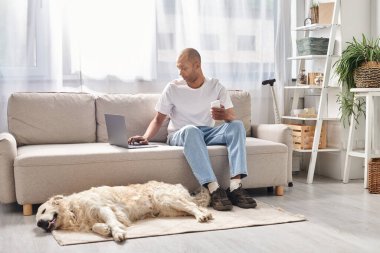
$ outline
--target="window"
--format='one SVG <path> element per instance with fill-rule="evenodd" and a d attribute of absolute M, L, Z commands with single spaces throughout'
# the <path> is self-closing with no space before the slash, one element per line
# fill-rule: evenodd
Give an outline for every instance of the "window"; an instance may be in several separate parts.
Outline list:
<path fill-rule="evenodd" d="M 44 57 L 46 51 L 48 51 L 44 42 L 47 30 L 47 24 L 44 25 L 42 21 L 45 14 L 42 8 L 38 5 L 36 1 L 14 0 L 10 1 L 0 1 L 0 78 L 9 79 L 16 79 L 30 78 L 34 77 L 39 79 L 44 78 L 44 73 L 46 73 L 48 64 L 47 61 L 48 57 Z"/>
<path fill-rule="evenodd" d="M 161 33 L 157 34 L 157 41 L 158 45 L 157 46 L 159 50 L 173 50 L 174 48 L 174 34 L 172 33 Z"/>
<path fill-rule="evenodd" d="M 158 79 L 167 81 L 179 77 L 176 68 L 176 58 L 179 51 L 186 47 L 193 47 L 199 50 L 202 56 L 202 62 L 204 73 L 210 76 L 214 76 L 224 81 L 226 86 L 243 89 L 248 88 L 266 78 L 273 77 L 274 73 L 274 51 L 275 7 L 276 1 L 270 0 L 239 0 L 235 1 L 223 0 L 191 1 L 169 1 L 159 0 L 157 4 L 157 36 L 159 41 L 167 43 L 167 46 L 159 45 L 157 55 L 157 61 Z M 173 12 L 167 13 L 168 8 Z M 159 3 L 164 3 L 162 8 Z M 175 6 L 169 7 L 170 3 Z"/>
<path fill-rule="evenodd" d="M 142 0 L 136 1 L 114 0 L 76 0 L 54 1 L 24 0 L 7 0 L 0 3 L 0 70 L 2 78 L 35 78 L 41 80 L 54 78 L 58 80 L 84 78 L 100 80 L 107 78 L 112 78 L 124 81 L 133 81 L 137 79 L 165 81 L 178 77 L 175 61 L 179 51 L 186 47 L 193 47 L 198 49 L 205 60 L 204 67 L 209 76 L 225 77 L 233 83 L 238 80 L 242 88 L 260 80 L 274 72 L 274 22 L 276 1 L 270 0 L 191 0 Z"/>
<path fill-rule="evenodd" d="M 0 37 L 0 65 L 3 67 L 18 68 L 20 67 L 35 66 L 35 47 L 29 48 L 28 38 L 27 40 L 28 32 L 28 7 L 27 2 L 19 0 L 13 1 L 0 1 L 0 29 L 4 35 Z M 33 37 L 30 41 L 35 42 L 35 33 L 28 35 Z M 20 5 L 20 11 L 15 10 Z M 36 43 L 31 43 L 33 47 Z M 35 27 L 31 27 L 33 31 Z"/>
<path fill-rule="evenodd" d="M 65 45 L 68 52 L 63 52 L 63 55 L 67 54 L 71 56 L 69 60 L 72 74 L 79 70 L 84 78 L 93 79 L 117 78 L 126 81 L 141 79 L 148 80 L 155 78 L 154 67 L 155 66 L 156 48 L 155 3 L 150 0 L 129 1 L 121 0 L 94 1 L 92 0 L 67 0 L 63 2 L 64 11 L 62 15 L 64 19 L 63 30 Z M 166 37 L 161 34 L 161 39 Z M 160 45 L 166 45 L 164 42 Z"/>
<path fill-rule="evenodd" d="M 220 49 L 219 36 L 216 34 L 202 34 L 201 37 L 201 48 L 205 49 L 206 50 L 218 50 Z"/>
<path fill-rule="evenodd" d="M 240 35 L 242 36 L 238 36 L 237 47 L 238 50 L 243 51 L 256 51 L 256 45 L 255 36 L 246 36 Z"/>

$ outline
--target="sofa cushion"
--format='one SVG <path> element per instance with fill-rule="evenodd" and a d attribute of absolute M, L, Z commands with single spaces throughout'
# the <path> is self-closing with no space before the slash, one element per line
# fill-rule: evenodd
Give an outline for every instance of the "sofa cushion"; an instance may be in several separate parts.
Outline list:
<path fill-rule="evenodd" d="M 171 159 L 184 158 L 183 147 L 179 146 L 170 146 L 164 143 L 156 143 L 152 142 L 159 147 L 136 149 L 128 149 L 104 143 L 55 144 L 49 145 L 29 145 L 18 148 L 18 155 L 15 160 L 15 166 L 38 166 L 71 164 L 94 163 L 106 163 L 137 160 L 135 161 L 150 160 Z M 247 155 L 258 154 L 268 154 L 287 153 L 287 145 L 250 137 L 246 140 Z M 208 151 L 210 156 L 216 156 L 227 155 L 227 150 L 225 146 L 219 145 L 208 146 Z"/>
<path fill-rule="evenodd" d="M 171 146 L 161 143 L 159 147 L 142 149 L 126 149 L 104 143 L 84 143 L 80 144 L 30 145 L 18 148 L 18 155 L 15 161 L 15 179 L 17 200 L 19 204 L 30 203 L 41 203 L 53 195 L 58 194 L 68 194 L 87 189 L 94 186 L 107 185 L 126 185 L 132 183 L 142 183 L 151 180 L 157 180 L 172 183 L 181 183 L 191 190 L 195 190 L 199 185 L 192 173 L 183 154 L 183 147 Z M 278 171 L 278 164 L 285 163 L 287 158 L 287 149 L 286 145 L 253 138 L 247 138 L 247 156 L 249 177 L 243 179 L 243 184 L 247 187 L 261 187 L 273 185 L 283 185 L 286 181 L 286 171 Z M 227 187 L 229 182 L 228 161 L 226 146 L 208 146 L 211 161 L 218 180 L 223 187 Z"/>
<path fill-rule="evenodd" d="M 240 120 L 242 121 L 246 131 L 246 135 L 247 137 L 252 136 L 251 133 L 251 100 L 250 95 L 249 93 L 245 91 L 235 90 L 229 90 L 229 95 L 230 93 L 231 100 L 234 106 L 234 110 L 236 115 L 236 119 Z M 221 124 L 225 122 L 223 121 L 216 121 L 216 125 L 220 125 Z"/>
<path fill-rule="evenodd" d="M 99 142 L 107 142 L 108 140 L 107 132 L 105 123 L 104 114 L 115 114 L 124 115 L 126 119 L 127 131 L 127 136 L 140 135 L 144 134 L 149 124 L 155 115 L 156 112 L 154 108 L 161 94 L 138 94 L 134 95 L 128 94 L 107 94 L 99 96 L 96 100 L 97 140 Z M 166 119 L 159 131 L 151 141 L 166 142 L 167 134 L 168 119 Z"/>
<path fill-rule="evenodd" d="M 9 132 L 14 135 L 18 145 L 37 144 L 72 143 L 95 142 L 96 138 L 95 107 L 95 98 L 92 94 L 78 93 L 58 93 L 44 92 L 42 93 L 15 93 L 10 96 L 8 103 L 8 124 Z"/>
<path fill-rule="evenodd" d="M 108 142 L 107 134 L 104 116 L 104 113 L 124 115 L 126 119 L 127 131 L 127 136 L 140 135 L 144 134 L 146 129 L 153 118 L 156 112 L 154 109 L 157 102 L 161 94 L 138 94 L 134 95 L 128 94 L 106 94 L 100 96 L 96 99 L 97 129 L 97 142 Z M 251 102 L 249 93 L 244 91 L 228 91 L 231 97 L 232 102 L 234 106 L 234 110 L 236 114 L 236 118 L 242 121 L 246 130 L 246 135 L 251 137 Z M 168 117 L 152 141 L 162 142 L 166 142 L 167 134 L 167 128 L 169 121 Z M 224 121 L 217 121 L 215 125 L 220 125 Z"/>

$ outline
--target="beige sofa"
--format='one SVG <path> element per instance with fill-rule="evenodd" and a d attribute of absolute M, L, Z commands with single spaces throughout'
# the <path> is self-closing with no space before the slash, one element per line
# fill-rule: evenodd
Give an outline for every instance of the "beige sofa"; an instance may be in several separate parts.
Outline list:
<path fill-rule="evenodd" d="M 155 114 L 154 107 L 160 94 L 140 94 L 136 95 L 120 94 L 95 95 L 83 93 L 15 93 L 8 99 L 8 123 L 9 133 L 0 133 L 0 203 L 17 202 L 23 206 L 25 216 L 32 214 L 32 204 L 42 203 L 52 196 L 58 194 L 68 194 L 101 185 L 126 185 L 132 183 L 142 183 L 152 179 L 172 183 L 181 183 L 192 191 L 199 186 L 189 167 L 183 154 L 183 148 L 168 146 L 166 142 L 168 119 L 153 141 L 158 143 L 159 147 L 146 149 L 129 150 L 108 144 L 104 117 L 104 113 L 122 114 L 126 116 L 127 121 L 128 135 L 142 134 Z M 250 126 L 251 109 L 249 92 L 229 91 L 238 117 L 243 121 L 247 134 L 247 155 L 249 176 L 243 179 L 243 186 L 247 188 L 266 187 L 275 186 L 277 195 L 282 195 L 283 187 L 292 181 L 291 174 L 291 132 L 284 124 Z M 208 150 L 217 177 L 223 187 L 228 187 L 229 177 L 227 151 L 224 146 L 209 146 Z"/>

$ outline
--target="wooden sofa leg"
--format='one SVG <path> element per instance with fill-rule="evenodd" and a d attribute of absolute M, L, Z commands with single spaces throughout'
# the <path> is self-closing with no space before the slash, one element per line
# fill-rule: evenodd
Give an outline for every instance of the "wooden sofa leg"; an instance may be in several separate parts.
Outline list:
<path fill-rule="evenodd" d="M 32 205 L 33 204 L 24 204 L 23 207 L 23 215 L 25 216 L 29 216 L 33 214 Z"/>
<path fill-rule="evenodd" d="M 284 194 L 284 187 L 282 186 L 276 186 L 275 189 L 275 194 L 278 196 L 283 196 Z"/>

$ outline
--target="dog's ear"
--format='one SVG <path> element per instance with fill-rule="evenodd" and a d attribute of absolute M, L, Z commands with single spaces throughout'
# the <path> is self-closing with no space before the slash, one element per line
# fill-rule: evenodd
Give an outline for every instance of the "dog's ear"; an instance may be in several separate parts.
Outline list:
<path fill-rule="evenodd" d="M 58 195 L 54 196 L 52 200 L 54 200 L 51 202 L 55 205 L 59 205 L 60 200 L 63 199 L 63 195 Z"/>

